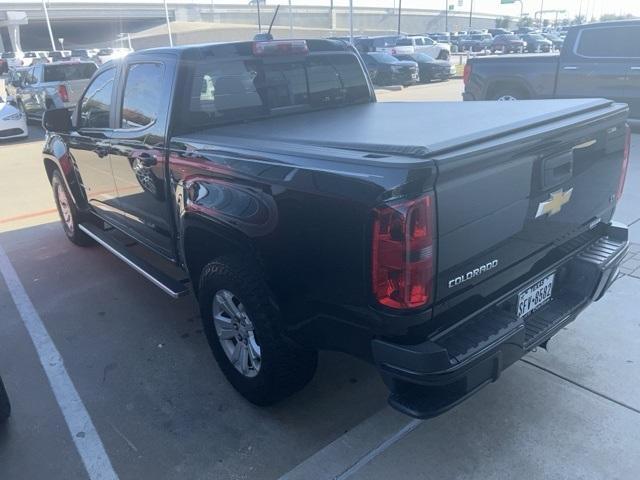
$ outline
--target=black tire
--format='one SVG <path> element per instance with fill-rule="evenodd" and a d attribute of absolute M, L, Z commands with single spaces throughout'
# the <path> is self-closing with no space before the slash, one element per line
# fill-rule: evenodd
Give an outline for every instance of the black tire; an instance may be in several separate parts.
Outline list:
<path fill-rule="evenodd" d="M 0 379 L 0 423 L 6 421 L 9 417 L 11 413 L 11 407 L 8 396 L 1 378 Z"/>
<path fill-rule="evenodd" d="M 66 236 L 74 244 L 84 247 L 94 245 L 95 241 L 79 229 L 78 226 L 81 220 L 81 215 L 74 203 L 58 170 L 55 170 L 52 176 L 51 184 L 57 209 L 59 214 L 62 226 Z M 62 190 L 66 199 L 68 209 L 62 205 L 62 199 L 59 190 Z M 66 214 L 70 215 L 70 218 L 64 219 Z"/>
<path fill-rule="evenodd" d="M 205 266 L 201 273 L 198 294 L 202 320 L 207 339 L 214 356 L 227 379 L 237 391 L 253 404 L 264 406 L 273 404 L 291 395 L 305 386 L 312 378 L 316 370 L 318 356 L 317 351 L 303 348 L 286 338 L 282 333 L 280 311 L 259 269 L 250 262 L 238 256 L 227 256 L 214 260 Z M 260 367 L 253 377 L 248 377 L 236 369 L 224 350 L 215 328 L 213 317 L 213 304 L 215 295 L 222 290 L 232 292 L 242 304 L 253 326 L 255 338 L 260 348 Z"/>

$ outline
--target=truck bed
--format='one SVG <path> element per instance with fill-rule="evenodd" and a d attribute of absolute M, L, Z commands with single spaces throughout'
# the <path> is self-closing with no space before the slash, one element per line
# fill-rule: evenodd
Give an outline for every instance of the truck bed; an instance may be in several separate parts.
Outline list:
<path fill-rule="evenodd" d="M 237 137 L 243 137 L 245 146 L 250 148 L 270 141 L 292 143 L 311 146 L 363 151 L 383 155 L 397 155 L 420 159 L 425 159 L 439 153 L 542 125 L 571 116 L 610 107 L 613 102 L 603 99 L 572 99 L 568 100 L 540 100 L 521 102 L 457 102 L 373 103 L 285 116 L 214 128 L 184 136 L 194 141 L 224 143 L 224 137 L 234 137 L 233 143 L 237 146 Z M 376 160 L 385 162 L 384 157 Z"/>

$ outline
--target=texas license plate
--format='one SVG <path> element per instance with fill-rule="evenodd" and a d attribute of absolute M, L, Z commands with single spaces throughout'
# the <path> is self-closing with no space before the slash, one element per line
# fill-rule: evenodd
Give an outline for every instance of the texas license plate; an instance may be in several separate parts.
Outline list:
<path fill-rule="evenodd" d="M 551 298 L 553 287 L 555 273 L 553 273 L 529 286 L 518 294 L 518 304 L 517 313 L 519 319 L 525 317 L 547 303 Z"/>

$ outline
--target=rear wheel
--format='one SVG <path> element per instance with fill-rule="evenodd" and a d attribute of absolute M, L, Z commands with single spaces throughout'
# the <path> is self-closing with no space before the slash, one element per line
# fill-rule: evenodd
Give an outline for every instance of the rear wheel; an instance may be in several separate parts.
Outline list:
<path fill-rule="evenodd" d="M 507 87 L 496 89 L 492 96 L 490 98 L 491 100 L 502 101 L 507 101 L 524 100 L 530 98 L 527 94 L 519 88 L 507 86 Z"/>
<path fill-rule="evenodd" d="M 251 402 L 258 405 L 269 405 L 287 397 L 304 387 L 314 375 L 317 364 L 317 352 L 296 345 L 282 334 L 280 312 L 258 268 L 241 257 L 229 256 L 215 260 L 205 266 L 200 277 L 199 300 L 204 329 L 212 352 L 225 376 L 235 389 Z"/>
<path fill-rule="evenodd" d="M 57 169 L 53 174 L 51 183 L 55 201 L 62 225 L 64 231 L 68 239 L 75 244 L 79 246 L 89 246 L 95 243 L 93 240 L 78 228 L 80 221 L 80 213 L 77 209 L 66 187 L 59 171 Z"/>

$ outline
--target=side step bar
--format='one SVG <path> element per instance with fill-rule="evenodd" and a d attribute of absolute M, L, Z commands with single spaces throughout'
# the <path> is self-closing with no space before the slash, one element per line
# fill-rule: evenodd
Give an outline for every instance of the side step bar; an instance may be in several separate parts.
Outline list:
<path fill-rule="evenodd" d="M 79 228 L 86 234 L 140 274 L 173 298 L 178 298 L 189 293 L 189 289 L 184 284 L 161 271 L 146 261 L 134 255 L 123 245 L 103 230 L 96 226 L 88 223 L 79 224 Z"/>

